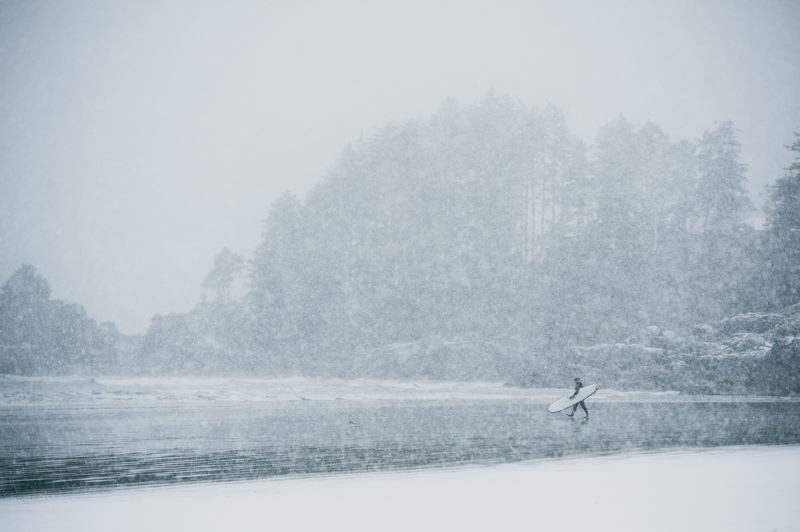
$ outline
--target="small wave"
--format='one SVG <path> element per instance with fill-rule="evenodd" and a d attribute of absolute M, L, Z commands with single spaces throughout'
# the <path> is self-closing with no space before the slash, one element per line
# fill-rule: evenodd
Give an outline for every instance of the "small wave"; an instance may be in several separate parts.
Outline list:
<path fill-rule="evenodd" d="M 95 378 L 93 377 L 82 375 L 56 376 L 24 376 L 4 374 L 0 374 L 0 381 L 24 383 L 42 383 L 67 384 L 83 382 L 90 383 L 95 382 Z"/>

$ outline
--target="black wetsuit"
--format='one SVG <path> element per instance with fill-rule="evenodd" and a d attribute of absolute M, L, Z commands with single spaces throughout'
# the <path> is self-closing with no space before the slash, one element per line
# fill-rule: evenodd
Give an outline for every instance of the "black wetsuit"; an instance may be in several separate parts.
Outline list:
<path fill-rule="evenodd" d="M 568 414 L 572 417 L 574 415 L 579 405 L 582 407 L 585 412 L 588 418 L 588 410 L 583 401 L 581 401 L 573 406 L 572 414 Z M 576 381 L 573 396 L 577 394 L 580 389 L 584 386 L 581 381 Z"/>

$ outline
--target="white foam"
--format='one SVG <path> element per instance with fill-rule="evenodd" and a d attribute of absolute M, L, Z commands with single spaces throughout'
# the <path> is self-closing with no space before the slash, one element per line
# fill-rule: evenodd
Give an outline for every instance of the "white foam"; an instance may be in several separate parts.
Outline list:
<path fill-rule="evenodd" d="M 79 405 L 151 404 L 168 402 L 248 401 L 299 401 L 430 400 L 434 401 L 519 400 L 545 404 L 573 391 L 569 388 L 525 389 L 505 386 L 501 383 L 428 381 L 424 380 L 408 381 L 365 379 L 332 379 L 295 377 L 278 379 L 254 378 L 129 377 L 83 376 L 57 377 L 24 377 L 0 375 L 0 406 L 51 405 Z M 773 401 L 778 398 L 704 396 L 693 396 L 670 392 L 624 391 L 601 388 L 590 401 L 612 402 Z"/>

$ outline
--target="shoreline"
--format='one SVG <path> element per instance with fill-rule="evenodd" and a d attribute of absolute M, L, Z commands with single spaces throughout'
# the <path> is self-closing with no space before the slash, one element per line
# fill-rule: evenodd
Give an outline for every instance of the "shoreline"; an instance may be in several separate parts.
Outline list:
<path fill-rule="evenodd" d="M 796 473 L 800 468 L 800 445 L 779 446 L 743 446 L 648 453 L 636 452 L 608 456 L 530 461 L 512 464 L 353 474 L 152 487 L 0 499 L 0 509 L 8 532 L 58 529 L 62 532 L 105 530 L 239 530 L 385 530 L 549 530 L 563 527 L 574 515 L 597 531 L 641 530 L 736 531 L 797 529 L 800 525 L 800 511 L 796 504 L 800 491 Z M 573 488 L 580 481 L 584 490 Z"/>

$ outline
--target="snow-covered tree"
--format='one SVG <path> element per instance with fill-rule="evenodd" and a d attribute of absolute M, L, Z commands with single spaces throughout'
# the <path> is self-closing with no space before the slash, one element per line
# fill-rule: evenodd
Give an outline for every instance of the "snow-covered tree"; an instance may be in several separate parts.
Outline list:
<path fill-rule="evenodd" d="M 224 248 L 221 252 L 216 255 L 214 262 L 214 267 L 206 277 L 203 283 L 204 288 L 216 291 L 218 301 L 225 302 L 230 301 L 231 291 L 231 286 L 236 278 L 244 269 L 245 264 L 243 257 Z"/>
<path fill-rule="evenodd" d="M 732 121 L 718 122 L 715 131 L 705 132 L 698 148 L 698 159 L 700 176 L 697 191 L 697 205 L 703 221 L 703 231 L 730 231 L 743 223 L 747 214 L 755 210 L 752 202 L 747 195 L 745 187 L 747 166 L 739 161 L 741 145 L 736 138 L 735 130 Z"/>
<path fill-rule="evenodd" d="M 795 133 L 797 140 L 787 148 L 799 154 L 796 159 L 786 170 L 784 175 L 768 188 L 769 196 L 765 207 L 768 248 L 767 256 L 770 265 L 769 270 L 775 294 L 775 302 L 779 307 L 791 305 L 800 302 L 800 133 Z"/>
<path fill-rule="evenodd" d="M 60 374 L 79 371 L 107 370 L 117 363 L 117 355 L 114 343 L 116 330 L 112 323 L 101 327 L 92 319 L 88 317 L 83 306 L 50 299 L 50 287 L 47 281 L 37 273 L 33 265 L 25 264 L 0 287 L 0 373 L 21 374 Z"/>

